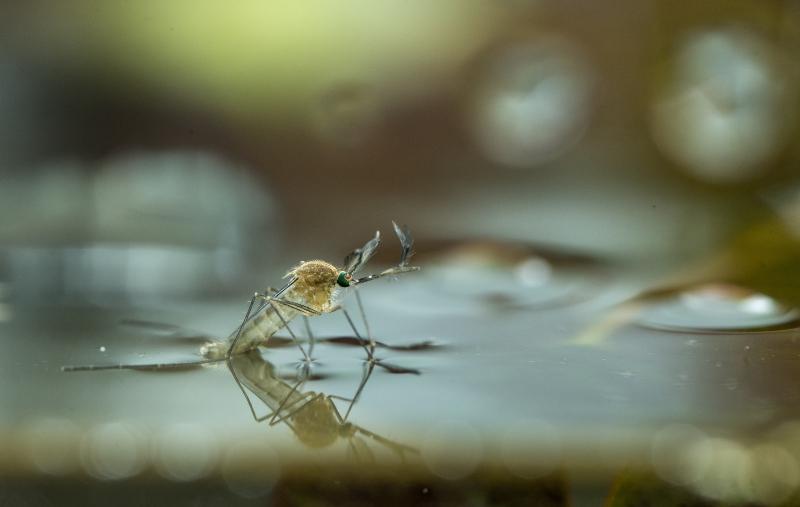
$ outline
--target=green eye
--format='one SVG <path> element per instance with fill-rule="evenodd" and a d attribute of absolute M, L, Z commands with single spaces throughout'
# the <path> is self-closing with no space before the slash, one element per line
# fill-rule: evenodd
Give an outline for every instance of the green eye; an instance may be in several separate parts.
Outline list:
<path fill-rule="evenodd" d="M 350 286 L 350 283 L 353 277 L 344 271 L 340 271 L 336 281 L 337 284 L 342 287 L 346 287 Z"/>

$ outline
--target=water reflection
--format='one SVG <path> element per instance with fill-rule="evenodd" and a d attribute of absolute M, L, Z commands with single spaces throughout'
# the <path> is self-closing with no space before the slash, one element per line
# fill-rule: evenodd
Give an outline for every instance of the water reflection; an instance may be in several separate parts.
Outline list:
<path fill-rule="evenodd" d="M 270 426 L 282 423 L 291 429 L 301 443 L 310 448 L 317 449 L 328 447 L 339 441 L 345 441 L 350 452 L 357 460 L 371 460 L 375 457 L 364 439 L 375 442 L 389 449 L 403 460 L 408 453 L 419 454 L 415 448 L 391 440 L 348 421 L 349 414 L 374 371 L 374 364 L 367 363 L 360 383 L 352 399 L 304 389 L 307 377 L 303 375 L 292 383 L 279 377 L 273 364 L 265 360 L 257 350 L 232 357 L 230 362 L 231 370 L 238 382 L 262 401 L 271 411 L 266 415 L 258 416 L 247 394 L 243 391 L 254 417 L 258 422 L 267 421 Z M 348 408 L 343 416 L 333 400 L 348 402 Z"/>
<path fill-rule="evenodd" d="M 797 309 L 788 307 L 767 295 L 736 285 L 717 283 L 700 285 L 676 292 L 646 309 L 639 317 L 639 323 L 647 327 L 672 331 L 697 331 L 702 332 L 727 331 L 750 331 L 795 325 L 800 315 Z"/>

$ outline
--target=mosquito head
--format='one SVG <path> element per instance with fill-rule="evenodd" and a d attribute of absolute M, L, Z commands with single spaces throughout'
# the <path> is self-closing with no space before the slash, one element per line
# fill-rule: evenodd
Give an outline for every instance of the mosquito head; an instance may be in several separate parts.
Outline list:
<path fill-rule="evenodd" d="M 353 276 L 349 273 L 344 270 L 340 271 L 336 280 L 336 284 L 342 287 L 349 287 L 353 280 Z"/>

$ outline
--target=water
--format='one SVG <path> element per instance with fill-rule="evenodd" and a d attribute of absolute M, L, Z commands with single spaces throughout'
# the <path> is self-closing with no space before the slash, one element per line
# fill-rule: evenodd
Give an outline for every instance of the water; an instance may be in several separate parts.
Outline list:
<path fill-rule="evenodd" d="M 586 269 L 566 268 L 559 263 L 531 252 L 487 243 L 446 250 L 439 258 L 439 262 L 426 266 L 424 275 L 413 283 L 400 283 L 392 290 L 376 296 L 378 303 L 418 314 L 439 315 L 447 314 L 457 318 L 481 313 L 501 311 L 539 311 L 573 305 L 591 296 L 593 285 L 596 281 L 596 274 L 587 273 Z"/>
<path fill-rule="evenodd" d="M 164 481 L 181 482 L 220 475 L 236 496 L 264 496 L 293 463 L 370 461 L 416 466 L 443 480 L 458 480 L 476 472 L 486 460 L 519 477 L 537 477 L 562 467 L 602 468 L 642 460 L 659 430 L 673 423 L 687 424 L 711 437 L 723 431 L 730 438 L 797 418 L 799 396 L 794 388 L 800 360 L 793 330 L 764 331 L 769 316 L 787 314 L 783 307 L 750 294 L 706 308 L 703 291 L 672 302 L 694 312 L 669 334 L 641 319 L 653 319 L 653 308 L 618 323 L 601 343 L 577 345 L 574 337 L 615 308 L 612 286 L 598 293 L 558 284 L 570 277 L 536 258 L 527 258 L 503 268 L 463 264 L 426 270 L 393 282 L 377 282 L 362 291 L 375 338 L 396 348 L 378 347 L 378 358 L 420 373 L 392 374 L 378 366 L 366 383 L 346 423 L 333 424 L 329 409 L 321 429 L 336 437 L 321 440 L 298 434 L 298 425 L 256 423 L 226 366 L 192 368 L 174 372 L 121 371 L 61 373 L 62 364 L 193 360 L 205 335 L 224 336 L 237 325 L 245 309 L 242 300 L 196 302 L 157 308 L 14 308 L 11 319 L 0 324 L 0 337 L 7 346 L 0 375 L 0 424 L 5 432 L 2 466 L 58 476 L 77 472 L 102 481 L 126 480 L 154 473 Z M 363 377 L 364 355 L 341 313 L 312 318 L 313 329 L 321 339 L 315 348 L 314 377 L 298 390 L 353 398 Z M 275 372 L 275 381 L 294 385 L 300 353 L 290 342 L 275 339 L 259 358 Z M 758 334 L 742 332 L 741 323 L 731 333 L 720 327 L 720 315 L 730 316 L 730 308 L 750 310 L 759 319 Z M 495 299 L 482 297 L 496 288 L 525 303 L 500 307 Z M 537 287 L 545 294 L 576 292 L 580 297 L 545 306 Z M 380 438 L 415 449 L 403 460 Z M 142 319 L 174 323 L 176 328 L 148 328 Z M 258 416 L 272 410 L 251 394 Z M 405 351 L 402 346 L 430 340 L 432 345 Z M 48 458 L 44 448 L 60 449 L 59 461 Z M 342 416 L 350 402 L 332 399 Z M 184 337 L 181 328 L 201 329 Z M 261 473 L 248 479 L 243 469 Z"/>

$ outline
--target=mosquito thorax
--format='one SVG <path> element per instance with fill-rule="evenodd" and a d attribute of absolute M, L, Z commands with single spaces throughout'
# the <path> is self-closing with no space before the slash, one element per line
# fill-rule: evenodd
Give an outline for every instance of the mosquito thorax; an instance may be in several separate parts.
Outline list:
<path fill-rule="evenodd" d="M 330 406 L 330 401 L 324 396 L 315 396 L 300 410 L 291 418 L 296 436 L 305 445 L 312 448 L 322 448 L 333 444 L 339 436 L 339 425 Z"/>
<path fill-rule="evenodd" d="M 337 282 L 339 271 L 334 265 L 322 260 L 311 260 L 302 262 L 288 272 L 287 276 L 298 278 L 292 288 L 292 292 L 299 296 L 304 300 L 306 304 L 320 310 L 327 307 L 330 303 L 333 289 Z"/>

